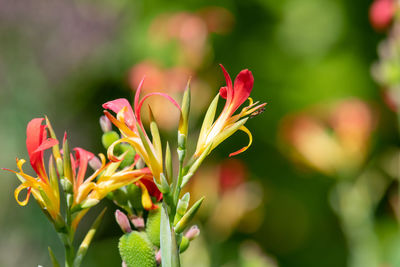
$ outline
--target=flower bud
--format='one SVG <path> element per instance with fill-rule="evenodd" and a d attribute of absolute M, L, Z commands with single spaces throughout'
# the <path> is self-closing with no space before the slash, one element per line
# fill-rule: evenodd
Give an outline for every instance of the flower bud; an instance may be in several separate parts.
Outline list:
<path fill-rule="evenodd" d="M 197 225 L 194 225 L 185 233 L 185 237 L 189 239 L 190 241 L 194 240 L 198 235 L 199 237 L 200 231 L 200 230 Z"/>
<path fill-rule="evenodd" d="M 97 170 L 101 168 L 102 166 L 102 164 L 99 158 L 95 156 L 93 158 L 88 161 L 90 162 L 88 162 L 90 167 L 94 170 Z"/>
<path fill-rule="evenodd" d="M 104 133 L 106 133 L 112 130 L 112 125 L 110 121 L 107 117 L 103 115 L 104 116 L 101 116 L 99 121 L 100 123 L 101 128 Z"/>
<path fill-rule="evenodd" d="M 82 209 L 90 208 L 96 205 L 100 202 L 98 199 L 86 199 L 88 200 L 84 200 L 81 204 Z"/>
<path fill-rule="evenodd" d="M 188 192 L 178 201 L 177 208 L 177 209 L 174 220 L 174 224 L 177 224 L 179 220 L 183 217 L 188 207 L 190 198 L 190 193 Z"/>
<path fill-rule="evenodd" d="M 132 231 L 128 217 L 122 212 L 121 211 L 117 209 L 115 213 L 115 218 L 122 231 L 125 233 L 129 233 Z"/>
<path fill-rule="evenodd" d="M 130 220 L 137 230 L 138 229 L 143 229 L 145 226 L 144 219 L 141 217 L 134 215 L 133 214 L 130 218 Z"/>
<path fill-rule="evenodd" d="M 179 252 L 182 253 L 187 250 L 187 247 L 188 249 L 190 243 L 188 238 L 185 236 L 183 236 L 181 240 L 181 242 L 179 248 Z"/>
<path fill-rule="evenodd" d="M 120 139 L 120 135 L 116 132 L 114 131 L 110 131 L 105 133 L 102 135 L 102 143 L 105 149 L 108 149 L 111 145 L 111 144 Z"/>

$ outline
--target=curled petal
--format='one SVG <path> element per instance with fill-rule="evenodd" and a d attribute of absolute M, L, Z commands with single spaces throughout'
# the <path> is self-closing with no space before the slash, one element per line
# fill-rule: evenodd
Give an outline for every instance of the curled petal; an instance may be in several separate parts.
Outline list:
<path fill-rule="evenodd" d="M 136 134 L 137 133 L 133 132 L 132 128 L 129 128 L 125 123 L 118 120 L 112 115 L 109 112 L 105 110 L 104 113 L 109 120 L 126 135 L 132 136 L 136 136 Z M 135 125 L 134 127 L 136 127 Z"/>
<path fill-rule="evenodd" d="M 141 182 L 137 182 L 136 184 L 141 188 L 142 192 L 142 198 L 141 198 L 144 209 L 148 210 L 152 209 L 153 205 L 150 195 L 145 185 Z"/>
<path fill-rule="evenodd" d="M 24 183 L 19 186 L 18 186 L 14 192 L 14 195 L 17 202 L 20 206 L 26 206 L 29 200 L 29 199 L 31 192 L 31 187 L 26 183 Z M 27 189 L 27 193 L 25 199 L 22 201 L 19 200 L 19 195 L 22 190 L 25 190 L 23 189 Z"/>
<path fill-rule="evenodd" d="M 136 117 L 140 119 L 140 108 L 138 112 L 138 110 L 140 95 L 141 91 L 145 78 L 145 76 L 144 76 L 139 84 L 135 94 L 134 104 L 135 108 L 135 113 Z"/>
<path fill-rule="evenodd" d="M 125 107 L 127 107 L 126 108 L 124 116 L 126 125 L 132 130 L 135 126 L 136 122 L 133 112 L 132 108 L 128 100 L 124 98 L 122 98 L 111 101 L 104 103 L 102 108 L 111 110 L 116 113 L 120 113 L 118 112 Z M 110 119 L 108 116 L 107 117 Z"/>
<path fill-rule="evenodd" d="M 179 111 L 181 111 L 181 107 L 179 105 L 173 98 L 168 95 L 164 93 L 156 92 L 152 92 L 154 93 L 150 93 L 143 97 L 141 101 L 140 101 L 138 105 L 135 105 L 135 112 L 138 119 L 139 124 L 141 125 L 140 114 L 142 106 L 145 100 L 151 96 L 158 95 L 165 97 L 168 101 L 170 101 L 173 105 L 177 107 Z"/>
<path fill-rule="evenodd" d="M 234 156 L 241 153 L 245 151 L 251 146 L 252 142 L 252 135 L 250 131 L 244 126 L 242 126 L 238 129 L 241 130 L 246 133 L 249 137 L 249 141 L 248 145 L 235 152 L 229 154 L 229 157 Z"/>

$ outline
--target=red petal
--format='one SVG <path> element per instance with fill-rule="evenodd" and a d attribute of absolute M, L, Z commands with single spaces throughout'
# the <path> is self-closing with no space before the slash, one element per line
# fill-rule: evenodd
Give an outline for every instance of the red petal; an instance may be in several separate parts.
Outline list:
<path fill-rule="evenodd" d="M 88 162 L 94 157 L 94 154 L 88 151 L 78 147 L 76 148 L 74 148 L 76 160 L 77 160 L 77 164 L 79 165 L 79 170 L 77 175 L 76 184 L 79 188 L 79 185 L 81 185 L 84 179 L 85 174 L 87 169 Z"/>
<path fill-rule="evenodd" d="M 52 147 L 58 144 L 58 140 L 50 138 L 49 138 L 45 140 L 41 143 L 41 145 L 33 152 L 35 153 L 43 151 Z"/>
<path fill-rule="evenodd" d="M 125 107 L 127 108 L 124 115 L 125 119 L 125 122 L 130 129 L 134 129 L 136 121 L 133 112 L 132 108 L 128 100 L 123 98 L 122 98 L 107 102 L 102 105 L 104 109 L 108 109 L 113 111 L 113 112 L 117 113 L 122 109 Z"/>
<path fill-rule="evenodd" d="M 225 68 L 224 68 L 222 64 L 220 64 L 221 69 L 222 67 L 223 74 L 224 74 L 227 86 L 226 85 L 227 91 L 227 93 L 225 97 L 222 97 L 228 100 L 226 101 L 229 102 L 232 100 L 234 94 L 233 90 L 232 81 L 228 73 Z"/>
<path fill-rule="evenodd" d="M 141 179 L 141 181 L 146 187 L 150 195 L 156 198 L 157 201 L 160 201 L 162 198 L 162 194 L 158 189 L 154 182 L 154 181 L 146 179 Z"/>
<path fill-rule="evenodd" d="M 137 106 L 135 107 L 138 120 L 140 123 L 140 114 L 142 106 L 145 100 L 151 96 L 158 95 L 165 97 L 168 100 L 179 109 L 180 112 L 181 110 L 181 109 L 179 105 L 173 98 L 168 95 L 164 93 L 156 92 L 152 92 L 154 93 L 150 93 L 143 97 L 143 98 Z"/>
<path fill-rule="evenodd" d="M 250 70 L 245 69 L 240 72 L 237 76 L 234 82 L 234 98 L 232 102 L 233 107 L 234 105 L 234 110 L 235 110 L 247 100 L 252 90 L 254 82 L 254 78 Z"/>
<path fill-rule="evenodd" d="M 27 136 L 26 141 L 27 150 L 30 158 L 31 165 L 34 170 L 44 182 L 47 182 L 47 177 L 46 172 L 44 167 L 43 156 L 43 149 L 41 150 L 39 149 L 45 138 L 46 140 L 46 133 L 45 128 L 46 126 L 41 124 L 44 118 L 35 118 L 28 123 L 26 132 Z"/>
<path fill-rule="evenodd" d="M 225 86 L 226 87 L 221 87 L 219 91 L 220 96 L 225 99 L 227 98 L 227 92 L 228 88 Z"/>
<path fill-rule="evenodd" d="M 144 76 L 139 84 L 135 94 L 134 105 L 135 109 L 135 113 L 136 119 L 137 117 L 140 122 L 140 113 L 139 102 L 141 90 L 145 79 L 145 76 Z"/>

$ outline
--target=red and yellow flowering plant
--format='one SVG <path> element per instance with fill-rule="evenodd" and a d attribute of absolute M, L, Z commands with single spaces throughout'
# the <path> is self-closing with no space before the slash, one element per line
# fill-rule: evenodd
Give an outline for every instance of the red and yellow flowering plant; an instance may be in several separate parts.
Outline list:
<path fill-rule="evenodd" d="M 57 139 L 48 138 L 46 129 L 48 125 L 42 125 L 44 118 L 35 118 L 29 122 L 26 130 L 27 136 L 26 141 L 26 145 L 31 165 L 37 176 L 38 177 L 34 177 L 25 173 L 22 169 L 23 164 L 27 161 L 23 159 L 16 159 L 19 172 L 8 170 L 15 173 L 21 182 L 22 184 L 18 186 L 14 193 L 16 200 L 19 205 L 23 206 L 27 205 L 31 194 L 32 194 L 44 212 L 51 218 L 54 223 L 60 223 L 61 218 L 60 211 L 60 196 L 57 178 L 55 173 L 53 159 L 50 157 L 50 178 L 47 173 L 44 164 L 44 151 L 58 144 Z M 26 188 L 27 192 L 25 199 L 21 201 L 19 198 L 20 192 Z"/>
<path fill-rule="evenodd" d="M 115 146 L 123 142 L 128 143 L 134 147 L 136 151 L 144 161 L 151 171 L 154 177 L 158 181 L 160 181 L 160 177 L 163 172 L 162 146 L 157 126 L 154 121 L 152 114 L 150 109 L 150 118 L 152 121 L 151 125 L 152 143 L 150 140 L 143 126 L 141 118 L 141 109 L 145 100 L 151 96 L 158 95 L 163 96 L 176 106 L 180 110 L 179 104 L 169 96 L 163 93 L 155 92 L 145 95 L 140 101 L 140 94 L 144 79 L 143 79 L 139 85 L 135 95 L 134 106 L 134 112 L 128 100 L 124 99 L 117 99 L 103 104 L 104 112 L 108 119 L 117 127 L 118 127 L 123 137 L 108 148 L 108 156 L 111 160 L 115 159 L 114 152 Z M 111 110 L 117 114 L 117 119 L 106 110 Z"/>
<path fill-rule="evenodd" d="M 70 150 L 65 134 L 61 150 L 55 134 L 47 118 L 46 124 L 42 126 L 43 118 L 37 118 L 28 123 L 26 143 L 31 165 L 38 177 L 29 176 L 22 169 L 25 160 L 17 160 L 18 172 L 14 171 L 22 183 L 15 191 L 15 196 L 19 205 L 27 205 L 31 193 L 42 209 L 53 223 L 64 245 L 65 251 L 65 267 L 79 267 L 103 215 L 104 211 L 98 216 L 77 251 L 73 245 L 75 233 L 79 223 L 90 208 L 97 204 L 105 197 L 109 198 L 128 213 L 126 217 L 120 210 L 116 214 L 117 221 L 126 234 L 121 238 L 119 246 L 122 258 L 127 266 L 144 266 L 140 255 L 147 255 L 148 266 L 156 266 L 158 262 L 165 266 L 180 266 L 179 254 L 187 249 L 191 240 L 200 233 L 196 226 L 184 234 L 194 216 L 197 212 L 204 198 L 200 198 L 189 208 L 190 193 L 180 196 L 181 190 L 208 154 L 218 145 L 238 130 L 242 130 L 249 135 L 250 143 L 230 156 L 243 152 L 250 146 L 252 139 L 250 131 L 244 126 L 249 117 L 258 114 L 265 105 L 256 103 L 249 97 L 254 81 L 251 71 L 242 70 L 236 78 L 234 85 L 225 69 L 221 65 L 228 85 L 221 88 L 219 93 L 212 102 L 205 117 L 195 152 L 191 159 L 185 165 L 191 96 L 189 82 L 183 96 L 181 105 L 164 93 L 154 92 L 146 95 L 140 100 L 140 94 L 143 83 L 143 79 L 137 88 L 133 108 L 127 99 L 117 99 L 103 104 L 105 116 L 100 121 L 104 134 L 101 141 L 107 150 L 107 158 L 102 154 L 97 157 L 92 153 L 80 147 Z M 162 96 L 169 100 L 180 112 L 177 153 L 179 162 L 178 172 L 174 175 L 172 153 L 167 142 L 164 156 L 159 131 L 150 107 L 149 111 L 151 140 L 142 123 L 141 112 L 145 99 L 155 95 Z M 219 96 L 227 100 L 219 117 L 214 121 Z M 44 151 L 53 148 L 47 172 L 44 162 Z M 247 98 L 251 102 L 237 114 L 234 114 Z M 20 191 L 27 189 L 27 194 L 25 200 L 19 200 Z M 50 250 L 50 254 L 54 266 L 60 265 Z M 88 164 L 95 170 L 86 178 Z M 144 246 L 137 246 L 132 240 L 143 241 Z M 112 123 L 119 129 L 120 133 L 112 131 Z M 65 203 L 65 209 L 60 209 L 61 203 Z M 116 113 L 115 118 L 108 110 Z M 132 231 L 131 223 L 136 227 Z"/>
<path fill-rule="evenodd" d="M 243 152 L 252 144 L 252 137 L 251 133 L 244 125 L 250 116 L 254 115 L 261 110 L 266 104 L 259 104 L 259 102 L 253 102 L 252 98 L 249 97 L 253 87 L 254 82 L 254 78 L 251 72 L 247 69 L 243 70 L 238 74 L 233 84 L 228 73 L 224 67 L 220 64 L 226 80 L 226 86 L 221 87 L 219 94 L 215 97 L 208 110 L 202 126 L 197 145 L 195 157 L 199 157 L 207 148 L 210 144 L 212 150 L 238 130 L 244 131 L 249 137 L 249 144 L 241 149 L 228 155 L 233 156 Z M 219 96 L 226 99 L 225 106 L 215 122 L 214 119 Z M 243 108 L 238 114 L 234 115 L 237 110 L 246 100 L 249 100 L 249 105 Z"/>

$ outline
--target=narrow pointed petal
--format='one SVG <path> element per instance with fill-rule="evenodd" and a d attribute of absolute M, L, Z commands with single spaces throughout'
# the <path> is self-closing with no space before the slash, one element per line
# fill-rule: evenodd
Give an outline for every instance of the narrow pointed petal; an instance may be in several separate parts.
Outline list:
<path fill-rule="evenodd" d="M 238 129 L 246 133 L 249 137 L 249 141 L 248 145 L 235 152 L 229 154 L 229 157 L 234 156 L 241 153 L 245 151 L 251 146 L 252 142 L 252 135 L 250 131 L 244 126 L 242 126 Z"/>
<path fill-rule="evenodd" d="M 222 70 L 225 77 L 226 82 L 227 86 L 226 87 L 226 91 L 224 93 L 225 97 L 221 96 L 226 99 L 227 99 L 227 102 L 230 102 L 232 99 L 234 94 L 233 89 L 232 81 L 230 76 L 228 72 L 226 70 L 222 64 L 220 64 L 220 66 Z"/>

